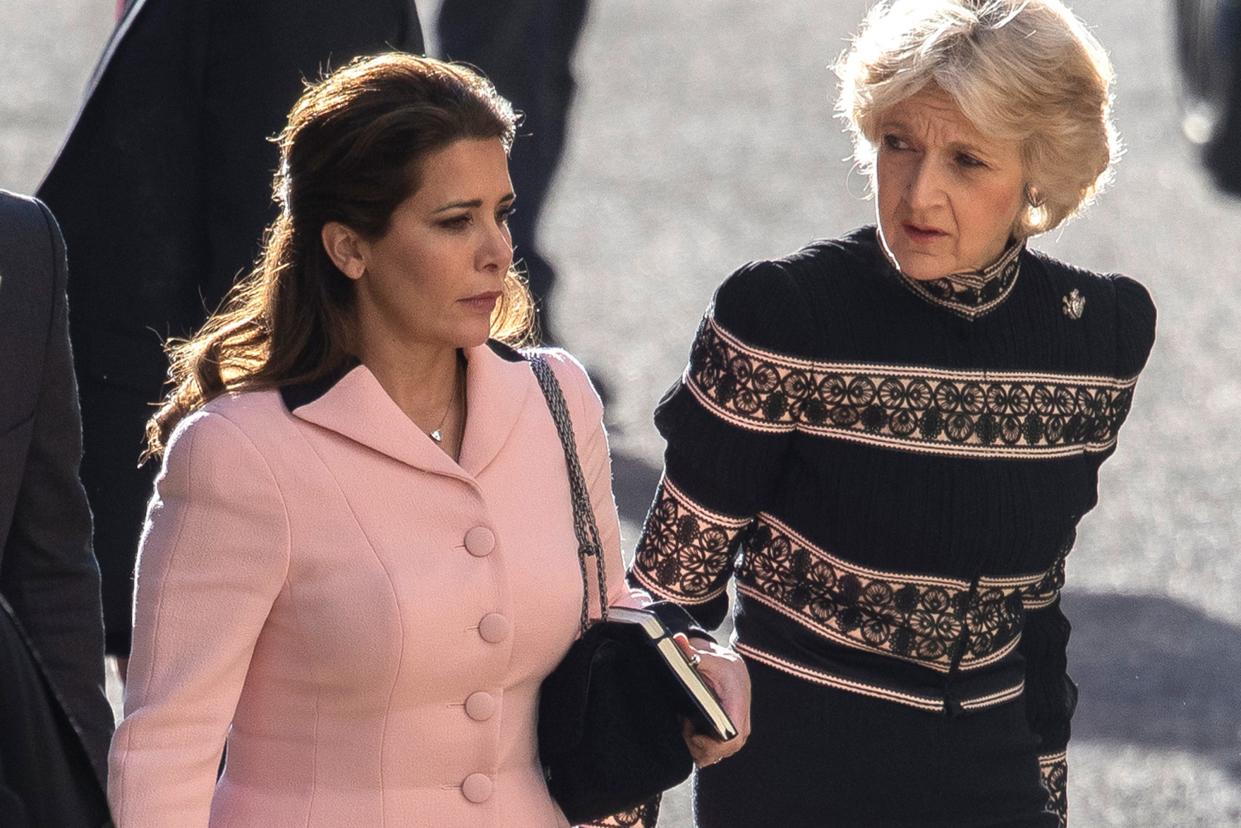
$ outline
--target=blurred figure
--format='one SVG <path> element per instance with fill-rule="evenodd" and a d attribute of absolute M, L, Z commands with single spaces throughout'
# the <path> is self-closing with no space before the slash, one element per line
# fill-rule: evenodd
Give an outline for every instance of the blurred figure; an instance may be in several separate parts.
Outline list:
<path fill-rule="evenodd" d="M 512 224 L 515 255 L 524 262 L 530 288 L 539 306 L 539 328 L 543 342 L 561 343 L 551 304 L 556 275 L 553 265 L 539 250 L 536 228 L 565 145 L 568 116 L 575 90 L 571 64 L 588 12 L 588 0 L 509 0 L 499 3 L 488 0 L 443 0 L 437 21 L 440 48 L 446 59 L 464 61 L 479 67 L 524 116 L 522 123 L 523 139 L 514 146 L 510 168 L 515 190 L 521 197 Z"/>
<path fill-rule="evenodd" d="M 39 194 L 61 221 L 74 274 L 69 286 L 85 441 L 82 475 L 95 515 L 95 549 L 102 570 L 107 652 L 123 657 L 129 653 L 133 561 L 156 469 L 136 466 L 152 404 L 160 398 L 168 369 L 162 339 L 195 331 L 256 256 L 264 228 L 273 217 L 270 185 L 278 154 L 270 142 L 308 79 L 357 55 L 393 48 L 422 52 L 421 32 L 413 0 L 260 0 L 187 3 L 174 0 L 138 0 L 127 7 L 88 86 L 84 104 Z"/>
<path fill-rule="evenodd" d="M 1175 6 L 1177 27 L 1177 48 L 1182 84 L 1183 128 L 1187 137 L 1202 148 L 1202 159 L 1217 186 L 1231 194 L 1241 196 L 1241 0 L 1178 0 Z"/>
<path fill-rule="evenodd" d="M 108 742 L 113 730 L 113 715 L 104 694 L 103 635 L 98 567 L 91 553 L 91 518 L 78 472 L 81 455 L 81 431 L 66 315 L 66 262 L 60 232 L 46 207 L 34 200 L 0 190 L 0 412 L 0 778 L 0 823 L 7 828 L 104 825 L 108 818 L 103 789 Z"/>

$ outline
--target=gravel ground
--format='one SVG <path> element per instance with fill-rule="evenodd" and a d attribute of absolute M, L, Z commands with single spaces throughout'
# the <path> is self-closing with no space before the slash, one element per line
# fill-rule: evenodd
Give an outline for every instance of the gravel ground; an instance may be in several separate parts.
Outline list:
<path fill-rule="evenodd" d="M 1116 457 L 1103 468 L 1100 507 L 1085 520 L 1070 565 L 1066 607 L 1076 626 L 1070 664 L 1083 689 L 1070 756 L 1074 826 L 1241 826 L 1241 571 L 1234 554 L 1241 540 L 1241 442 L 1235 439 L 1241 414 L 1241 202 L 1214 194 L 1179 132 L 1171 43 L 1171 2 L 1138 4 L 1083 0 L 1073 4 L 1112 52 L 1118 74 L 1117 118 L 1128 148 L 1113 187 L 1084 217 L 1035 245 L 1087 268 L 1133 274 L 1150 287 L 1160 308 L 1160 335 Z M 697 319 L 719 280 L 745 260 L 783 254 L 814 237 L 838 234 L 872 217 L 862 178 L 850 172 L 848 145 L 831 113 L 829 66 L 868 4 L 861 0 L 753 2 L 744 0 L 596 0 L 578 60 L 580 92 L 569 153 L 541 232 L 563 273 L 556 305 L 560 327 L 578 354 L 609 381 L 618 495 L 630 545 L 655 482 L 662 445 L 648 418 L 658 395 L 680 372 Z M 110 26 L 111 0 L 6 0 L 0 11 L 0 187 L 30 192 L 53 157 Z M 668 796 L 663 825 L 691 825 L 685 789 Z"/>

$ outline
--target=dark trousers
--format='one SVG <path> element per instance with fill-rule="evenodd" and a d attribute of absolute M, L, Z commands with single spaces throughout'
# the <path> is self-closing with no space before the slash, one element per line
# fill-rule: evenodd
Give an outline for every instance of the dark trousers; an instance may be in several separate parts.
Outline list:
<path fill-rule="evenodd" d="M 1058 818 L 1043 811 L 1048 799 L 1040 784 L 1035 737 L 1029 732 L 1021 700 L 952 719 L 900 705 L 816 685 L 747 659 L 753 683 L 752 730 L 746 745 L 733 757 L 696 773 L 694 789 L 696 824 L 701 828 L 896 828 L 982 828 L 1056 828 Z"/>
<path fill-rule="evenodd" d="M 518 199 L 511 224 L 517 259 L 524 261 L 531 289 L 540 305 L 540 319 L 545 341 L 556 341 L 556 333 L 547 306 L 556 279 L 553 267 L 537 248 L 536 226 L 564 147 L 568 114 L 575 90 L 572 68 L 573 55 L 586 19 L 588 0 L 506 0 L 502 4 L 486 0 L 443 0 L 437 25 L 442 52 L 447 59 L 469 62 L 481 69 L 524 116 L 510 160 L 510 173 Z"/>
<path fill-rule="evenodd" d="M 37 667 L 30 650 L 6 606 L 0 606 L 0 826 L 7 828 L 41 828 L 45 826 L 65 826 L 75 828 L 104 825 L 110 821 L 104 792 L 71 725 Z"/>

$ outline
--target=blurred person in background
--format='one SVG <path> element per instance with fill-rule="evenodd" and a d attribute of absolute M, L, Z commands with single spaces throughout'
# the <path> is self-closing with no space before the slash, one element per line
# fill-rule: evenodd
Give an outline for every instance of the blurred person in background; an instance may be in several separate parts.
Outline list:
<path fill-rule="evenodd" d="M 121 827 L 267 824 L 541 826 L 567 824 L 547 790 L 536 748 L 536 706 L 541 683 L 563 657 L 578 633 L 583 587 L 564 450 L 527 356 L 513 348 L 530 336 L 531 300 L 514 269 L 508 218 L 516 198 L 506 168 L 516 117 L 489 82 L 465 67 L 392 53 L 350 64 L 308 89 L 289 115 L 274 192 L 280 207 L 259 264 L 197 335 L 172 347 L 174 388 L 149 426 L 150 452 L 164 457 L 138 560 L 133 653 L 123 721 L 112 744 L 109 799 Z M 609 571 L 610 603 L 636 605 L 648 598 L 625 585 L 602 406 L 581 366 L 561 350 L 545 357 L 563 387 Z M 703 765 L 739 749 L 747 731 L 748 679 L 737 655 L 704 639 L 694 639 L 705 677 L 714 683 L 743 735 L 727 743 L 687 734 L 690 753 Z M 217 765 L 227 740 L 227 761 L 217 783 Z"/>
<path fill-rule="evenodd" d="M 485 0 L 443 0 L 437 19 L 440 48 L 446 59 L 464 61 L 481 68 L 522 115 L 523 140 L 515 146 L 510 166 L 514 187 L 522 196 L 521 212 L 511 222 L 515 251 L 526 272 L 528 284 L 538 303 L 541 339 L 552 344 L 562 341 L 549 306 L 556 276 L 553 266 L 537 246 L 537 226 L 565 145 L 569 111 L 575 91 L 571 62 L 588 14 L 588 0 L 512 0 L 500 4 Z"/>
<path fill-rule="evenodd" d="M 1202 148 L 1202 160 L 1216 185 L 1229 194 L 1241 197 L 1241 0 L 1178 0 L 1175 4 L 1176 45 L 1181 78 L 1182 126 L 1187 137 Z"/>
<path fill-rule="evenodd" d="M 0 791 L 0 823 L 8 828 L 55 826 L 99 826 L 109 822 L 104 787 L 108 742 L 113 730 L 112 712 L 104 693 L 103 629 L 98 568 L 91 551 L 91 517 L 78 472 L 81 455 L 81 428 L 68 332 L 65 252 L 59 229 L 47 208 L 36 200 L 0 190 L 0 409 Z"/>
<path fill-rule="evenodd" d="M 727 586 L 736 579 L 735 644 L 751 668 L 754 686 L 751 739 L 734 760 L 696 772 L 695 809 L 700 826 L 1055 826 L 1067 824 L 1067 747 L 1077 691 L 1065 668 L 1070 627 L 1058 600 L 1078 521 L 1096 505 L 1099 466 L 1112 454 L 1154 339 L 1155 307 L 1138 281 L 1070 266 L 1027 247 L 1030 238 L 1062 225 L 1097 193 L 1118 153 L 1110 112 L 1112 68 L 1103 47 L 1059 0 L 904 0 L 876 5 L 837 68 L 842 81 L 839 105 L 876 198 L 878 225 L 811 244 L 786 258 L 747 264 L 721 284 L 694 340 L 687 369 L 658 406 L 654 420 L 667 442 L 664 475 L 638 545 L 631 578 L 658 597 L 680 602 L 710 629 L 728 613 Z"/>
<path fill-rule="evenodd" d="M 422 52 L 421 31 L 413 0 L 264 0 L 187 3 L 170 0 L 136 0 L 128 4 L 89 83 L 82 107 L 38 195 L 61 220 L 72 269 L 69 292 L 84 432 L 83 478 L 95 517 L 95 548 L 102 572 L 107 652 L 121 658 L 122 677 L 129 649 L 134 558 L 154 475 L 153 467 L 138 468 L 145 425 L 166 381 L 169 367 L 161 345 L 166 336 L 183 336 L 198 328 L 256 256 L 263 230 L 273 217 L 270 186 L 278 152 L 269 139 L 279 131 L 306 78 L 318 77 L 322 68 L 346 63 L 352 57 L 392 48 Z"/>

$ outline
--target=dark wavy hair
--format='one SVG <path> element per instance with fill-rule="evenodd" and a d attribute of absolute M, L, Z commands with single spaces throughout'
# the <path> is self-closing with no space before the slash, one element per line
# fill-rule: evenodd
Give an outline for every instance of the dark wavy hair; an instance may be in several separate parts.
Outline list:
<path fill-rule="evenodd" d="M 233 288 L 222 305 L 193 337 L 168 342 L 170 391 L 146 427 L 147 447 L 141 460 L 159 456 L 178 422 L 216 397 L 229 392 L 272 388 L 317 380 L 342 369 L 351 358 L 354 335 L 354 286 L 329 259 L 320 238 L 325 223 L 336 221 L 371 239 L 385 235 L 395 208 L 419 187 L 422 160 L 429 154 L 461 139 L 499 138 L 508 152 L 515 135 L 516 120 L 512 107 L 483 76 L 464 66 L 396 52 L 355 60 L 308 87 L 291 111 L 286 126 L 277 138 L 281 158 L 272 193 L 281 213 L 265 231 L 262 253 L 254 269 Z M 523 278 L 511 267 L 490 328 L 492 337 L 513 345 L 531 341 L 535 310 Z"/>

